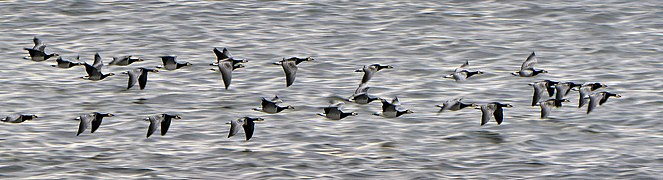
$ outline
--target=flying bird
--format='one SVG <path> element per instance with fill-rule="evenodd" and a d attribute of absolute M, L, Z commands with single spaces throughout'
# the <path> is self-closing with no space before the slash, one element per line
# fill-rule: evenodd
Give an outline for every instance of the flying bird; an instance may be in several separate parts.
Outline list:
<path fill-rule="evenodd" d="M 140 89 L 142 90 L 145 88 L 147 81 L 148 72 L 158 73 L 159 71 L 155 69 L 143 68 L 135 68 L 137 69 L 130 70 L 124 73 L 129 75 L 127 90 L 128 89 L 132 88 L 138 81 Z"/>
<path fill-rule="evenodd" d="M 440 113 L 446 111 L 457 111 L 467 107 L 474 107 L 478 106 L 474 103 L 469 104 L 461 102 L 463 98 L 457 98 L 453 99 L 447 100 L 441 105 L 435 105 L 441 109 L 437 112 Z"/>
<path fill-rule="evenodd" d="M 218 50 L 218 48 L 214 48 L 213 50 L 216 56 L 217 56 L 216 63 L 212 63 L 211 65 L 218 66 L 218 71 L 222 73 L 221 74 L 224 84 L 226 90 L 230 86 L 232 78 L 232 71 L 236 69 L 244 67 L 241 63 L 248 62 L 247 60 L 234 59 L 230 52 L 225 48 L 221 51 Z"/>
<path fill-rule="evenodd" d="M 521 66 L 520 72 L 519 70 L 511 74 L 515 76 L 526 77 L 532 77 L 542 73 L 547 73 L 548 71 L 540 69 L 535 69 L 534 67 L 537 63 L 537 59 L 534 52 L 532 52 Z"/>
<path fill-rule="evenodd" d="M 621 95 L 603 91 L 605 92 L 592 93 L 594 94 L 589 95 L 589 103 L 587 111 L 587 115 L 588 114 L 594 109 L 598 106 L 603 104 L 607 101 L 609 97 L 613 97 L 613 96 L 620 99 Z"/>
<path fill-rule="evenodd" d="M 355 93 L 349 98 L 348 99 L 349 102 L 354 102 L 358 104 L 367 104 L 379 99 L 381 99 L 378 97 L 369 95 L 368 92 L 368 91 L 370 87 L 368 87 L 367 83 L 363 83 L 359 85 L 359 86 L 355 91 Z"/>
<path fill-rule="evenodd" d="M 319 113 L 318 115 L 325 117 L 329 119 L 335 120 L 339 120 L 345 118 L 349 116 L 354 116 L 359 115 L 355 112 L 352 112 L 348 113 L 341 111 L 341 107 L 344 103 L 342 102 L 338 102 L 340 103 L 333 104 L 329 106 L 324 108 L 324 113 Z"/>
<path fill-rule="evenodd" d="M 77 120 L 80 120 L 80 122 L 78 130 L 76 136 L 78 136 L 82 133 L 89 127 L 91 126 L 91 133 L 94 133 L 100 126 L 104 117 L 112 117 L 115 115 L 108 113 L 103 113 L 95 112 L 92 114 L 85 114 L 78 117 Z"/>
<path fill-rule="evenodd" d="M 6 116 L 6 117 L 0 120 L 0 121 L 10 123 L 21 123 L 26 121 L 31 120 L 38 118 L 38 116 L 37 115 L 29 114 L 16 114 L 14 115 Z"/>
<path fill-rule="evenodd" d="M 158 68 L 162 68 L 168 70 L 175 70 L 184 67 L 188 66 L 192 66 L 194 64 L 187 62 L 177 62 L 176 60 L 176 56 L 161 56 L 163 65 L 162 66 L 158 66 Z"/>
<path fill-rule="evenodd" d="M 70 60 L 64 59 L 62 57 L 58 57 L 56 60 L 57 65 L 51 65 L 52 67 L 65 68 L 70 68 L 76 66 L 82 65 L 85 64 L 79 61 L 79 56 L 76 57 L 77 62 L 74 62 Z"/>
<path fill-rule="evenodd" d="M 504 118 L 503 113 L 503 109 L 504 107 L 509 108 L 513 107 L 512 105 L 508 104 L 503 104 L 499 102 L 492 102 L 476 108 L 482 110 L 481 126 L 485 125 L 494 115 L 495 120 L 499 126 L 502 123 Z"/>
<path fill-rule="evenodd" d="M 113 57 L 113 59 L 108 65 L 126 66 L 136 62 L 145 61 L 142 59 L 132 55 L 126 55 L 128 56 L 117 57 Z"/>
<path fill-rule="evenodd" d="M 455 80 L 456 81 L 462 81 L 474 75 L 483 74 L 483 72 L 481 71 L 470 71 L 469 68 L 469 61 L 467 61 L 459 67 L 454 70 L 454 71 L 455 72 L 444 77 L 447 78 L 451 78 Z"/>
<path fill-rule="evenodd" d="M 115 75 L 114 73 L 102 74 L 101 70 L 103 66 L 103 62 L 99 53 L 96 53 L 94 59 L 94 63 L 91 65 L 85 62 L 84 64 L 83 64 L 87 73 L 89 75 L 82 78 L 85 79 L 96 81 L 104 79 L 109 76 L 111 76 Z"/>
<path fill-rule="evenodd" d="M 354 71 L 357 72 L 364 72 L 364 74 L 362 78 L 361 84 L 366 83 L 374 76 L 374 74 L 383 69 L 390 69 L 394 68 L 390 65 L 370 64 L 372 65 L 365 65 L 362 69 L 358 69 Z"/>
<path fill-rule="evenodd" d="M 156 116 L 151 116 L 145 119 L 145 120 L 150 122 L 147 133 L 146 138 L 149 138 L 155 131 L 161 127 L 161 136 L 164 136 L 167 132 L 173 119 L 181 119 L 180 115 L 175 115 L 167 114 L 163 113 L 165 114 L 154 115 Z"/>
<path fill-rule="evenodd" d="M 282 102 L 278 96 L 276 96 L 270 100 L 267 100 L 265 97 L 261 98 L 261 107 L 259 108 L 255 108 L 254 110 L 272 114 L 281 112 L 282 111 L 286 109 L 294 109 L 294 107 L 289 105 L 287 106 L 280 106 L 277 104 Z"/>
<path fill-rule="evenodd" d="M 24 50 L 27 50 L 30 56 L 25 58 L 35 61 L 43 61 L 47 60 L 52 57 L 56 56 L 60 56 L 56 53 L 48 54 L 45 51 L 46 46 L 40 39 L 35 36 L 33 39 L 34 45 L 32 48 L 24 48 Z"/>
<path fill-rule="evenodd" d="M 274 64 L 282 66 L 285 73 L 286 79 L 286 87 L 288 87 L 294 83 L 296 75 L 296 73 L 298 69 L 297 65 L 302 62 L 307 61 L 313 61 L 314 59 L 310 57 L 304 58 L 302 58 L 292 57 L 287 59 L 283 58 L 280 62 L 275 62 Z"/>
<path fill-rule="evenodd" d="M 231 125 L 228 137 L 229 138 L 235 135 L 239 132 L 240 126 L 244 129 L 246 141 L 247 141 L 252 138 L 254 131 L 255 127 L 255 123 L 253 122 L 264 121 L 264 119 L 259 117 L 257 118 L 245 117 L 243 117 L 225 124 L 227 124 Z"/>
<path fill-rule="evenodd" d="M 396 97 L 390 102 L 385 99 L 381 99 L 382 105 L 382 112 L 380 113 L 374 113 L 374 115 L 380 116 L 388 118 L 393 118 L 398 117 L 404 114 L 409 114 L 414 113 L 414 112 L 408 109 L 406 110 L 402 110 L 400 109 L 401 105 L 399 100 L 398 97 Z"/>

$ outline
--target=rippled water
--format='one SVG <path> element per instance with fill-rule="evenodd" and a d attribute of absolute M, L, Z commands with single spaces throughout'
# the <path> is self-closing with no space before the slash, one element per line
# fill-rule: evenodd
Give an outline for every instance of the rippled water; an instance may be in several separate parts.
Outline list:
<path fill-rule="evenodd" d="M 287 2 L 275 1 L 143 2 L 135 3 L 108 1 L 6 1 L 0 2 L 0 57 L 4 63 L 0 68 L 0 115 L 31 113 L 39 115 L 39 119 L 20 124 L 0 123 L 0 178 L 178 178 L 277 178 L 410 179 L 467 178 L 500 179 L 515 178 L 658 179 L 663 172 L 662 83 L 660 74 L 662 69 L 663 6 L 660 1 L 458 1 L 440 2 L 418 1 L 315 1 Z M 572 92 L 568 106 L 553 111 L 550 119 L 540 120 L 538 107 L 529 106 L 532 90 L 527 84 L 541 79 L 607 83 L 609 91 L 624 95 L 619 99 L 612 99 L 589 115 L 577 107 L 577 94 Z M 352 71 L 371 63 L 391 64 L 396 68 L 381 71 L 371 80 L 372 94 L 390 98 L 397 95 L 405 107 L 416 112 L 393 120 L 370 115 L 380 109 L 379 103 L 366 105 L 348 104 L 344 108 L 360 115 L 333 122 L 317 115 L 333 100 L 352 95 L 362 75 Z M 70 59 L 80 54 L 83 60 L 90 62 L 98 51 L 107 63 L 111 57 L 133 54 L 148 59 L 128 67 L 108 66 L 103 71 L 119 74 L 99 82 L 80 80 L 85 74 L 83 68 L 61 69 L 50 67 L 54 62 L 32 62 L 21 59 L 28 54 L 22 48 L 32 46 L 32 36 L 38 36 L 48 45 L 47 49 Z M 453 97 L 463 97 L 466 102 L 483 103 L 501 101 L 516 106 L 505 110 L 505 122 L 498 127 L 493 121 L 481 128 L 479 110 L 468 109 L 438 114 L 435 105 Z M 119 73 L 133 67 L 152 67 L 160 64 L 159 55 L 177 54 L 178 60 L 194 63 L 192 67 L 152 74 L 145 90 L 125 90 L 127 77 Z M 248 59 L 247 67 L 236 71 L 230 90 L 224 90 L 219 74 L 206 65 L 215 58 L 212 47 L 227 47 L 237 57 Z M 178 113 L 184 118 L 174 122 L 166 136 L 144 137 L 148 124 L 142 118 L 163 112 Z M 266 121 L 257 124 L 253 139 L 244 142 L 243 135 L 226 139 L 229 127 L 224 123 L 246 115 L 264 117 Z M 78 124 L 74 117 L 94 111 L 115 113 L 116 117 L 106 118 L 97 133 L 75 136 Z M 297 80 L 293 86 L 286 88 L 281 67 L 269 64 L 289 56 L 314 57 L 315 61 L 300 64 Z M 512 77 L 509 73 L 516 70 L 531 51 L 537 51 L 539 67 L 552 72 L 533 78 Z M 262 98 L 276 95 L 297 109 L 273 115 L 253 111 Z M 466 60 L 487 73 L 460 83 L 442 78 Z"/>

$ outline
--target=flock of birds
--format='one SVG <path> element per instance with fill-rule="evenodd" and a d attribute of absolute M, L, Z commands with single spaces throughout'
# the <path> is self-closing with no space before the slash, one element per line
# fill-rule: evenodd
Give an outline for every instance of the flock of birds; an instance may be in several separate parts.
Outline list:
<path fill-rule="evenodd" d="M 561 107 L 564 102 L 571 102 L 565 98 L 572 90 L 579 91 L 579 100 L 578 109 L 588 104 L 587 114 L 600 105 L 604 104 L 610 97 L 622 97 L 618 94 L 597 90 L 608 87 L 600 83 L 586 83 L 564 82 L 549 80 L 544 80 L 528 84 L 533 87 L 532 106 L 540 106 L 542 119 L 548 117 L 553 108 Z M 392 118 L 415 112 L 402 108 L 399 98 L 395 97 L 390 101 L 385 98 L 370 95 L 368 83 L 375 74 L 384 69 L 392 69 L 392 65 L 371 64 L 355 71 L 364 73 L 362 79 L 354 93 L 346 101 L 361 104 L 367 104 L 379 100 L 382 105 L 382 111 L 373 115 Z M 59 68 L 70 68 L 83 65 L 87 74 L 83 79 L 94 81 L 99 81 L 114 75 L 114 73 L 102 73 L 103 62 L 101 56 L 96 52 L 93 64 L 85 62 L 80 62 L 78 56 L 75 60 L 67 60 L 54 53 L 47 54 L 45 50 L 46 46 L 39 38 L 33 37 L 34 47 L 26 49 L 30 56 L 25 58 L 34 61 L 45 61 L 55 57 L 57 64 L 51 66 Z M 504 108 L 514 107 L 508 103 L 494 102 L 482 105 L 462 102 L 462 98 L 448 99 L 440 105 L 438 113 L 446 111 L 457 111 L 469 107 L 480 109 L 482 113 L 481 126 L 494 119 L 498 125 L 504 121 Z M 142 91 L 146 86 L 149 73 L 158 73 L 159 69 L 174 70 L 193 65 L 188 62 L 176 62 L 176 56 L 161 56 L 163 65 L 152 68 L 141 67 L 132 69 L 122 73 L 128 75 L 127 89 L 131 89 L 137 82 Z M 229 88 L 234 70 L 245 67 L 246 59 L 235 59 L 225 47 L 221 50 L 214 47 L 213 51 L 217 58 L 210 66 L 217 66 L 212 70 L 220 72 L 225 89 Z M 162 136 L 166 134 L 171 124 L 173 119 L 181 119 L 180 115 L 163 113 L 145 118 L 145 120 L 150 122 L 146 136 L 148 138 L 159 128 Z M 255 122 L 264 121 L 263 118 L 245 116 L 227 123 L 230 127 L 228 138 L 237 134 L 241 127 L 244 131 L 247 142 L 253 136 Z M 82 115 L 75 119 L 80 121 L 76 135 L 78 136 L 90 127 L 92 134 L 100 127 L 104 117 L 114 117 L 112 113 L 95 113 Z M 303 58 L 292 57 L 273 63 L 282 67 L 285 73 L 286 87 L 291 86 L 295 81 L 297 69 L 299 64 L 306 61 L 314 61 L 311 57 Z M 537 63 L 536 55 L 533 51 L 521 66 L 520 70 L 512 73 L 514 76 L 525 77 L 530 77 L 549 72 L 534 67 Z M 281 106 L 282 100 L 276 96 L 270 99 L 262 98 L 260 107 L 253 110 L 271 114 L 278 113 L 288 109 L 294 109 L 294 106 Z M 336 120 L 359 114 L 355 112 L 344 112 L 341 108 L 344 102 L 339 102 L 323 108 L 324 112 L 317 114 L 329 119 Z M 446 77 L 460 82 L 474 76 L 485 72 L 470 69 L 468 60 Z M 135 56 L 130 55 L 121 57 L 114 57 L 108 65 L 125 66 L 144 60 Z M 37 118 L 35 114 L 14 114 L 0 120 L 9 123 L 19 123 Z"/>

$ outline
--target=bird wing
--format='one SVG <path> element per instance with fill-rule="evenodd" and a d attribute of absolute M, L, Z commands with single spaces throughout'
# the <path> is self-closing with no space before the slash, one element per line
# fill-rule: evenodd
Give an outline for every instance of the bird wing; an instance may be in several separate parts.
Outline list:
<path fill-rule="evenodd" d="M 219 49 L 218 48 L 214 48 L 213 50 L 217 58 L 217 61 L 228 59 L 232 57 L 232 56 L 229 51 L 225 48 L 224 47 L 222 51 L 217 50 Z"/>
<path fill-rule="evenodd" d="M 286 87 L 288 87 L 294 83 L 296 75 L 297 69 L 298 69 L 295 62 L 291 61 L 286 61 L 282 63 L 282 66 L 284 70 L 286 77 Z"/>
<path fill-rule="evenodd" d="M 490 121 L 492 114 L 493 114 L 491 109 L 487 106 L 489 105 L 482 105 L 481 107 L 482 115 L 481 122 L 481 126 L 485 125 L 488 121 Z"/>
<path fill-rule="evenodd" d="M 103 66 L 103 62 L 100 55 L 98 54 L 100 53 L 96 53 L 94 59 L 94 61 L 93 66 L 98 69 L 100 70 Z"/>
<path fill-rule="evenodd" d="M 91 122 L 92 127 L 91 129 L 91 133 L 94 133 L 100 126 L 102 122 L 103 116 L 97 116 L 95 113 L 94 118 Z"/>
<path fill-rule="evenodd" d="M 469 67 L 469 61 L 467 61 L 458 68 L 456 69 L 468 69 Z"/>
<path fill-rule="evenodd" d="M 79 127 L 77 132 L 77 136 L 84 132 L 88 127 L 92 119 L 92 116 L 88 114 L 84 114 L 86 115 L 82 115 L 78 118 L 80 119 Z"/>
<path fill-rule="evenodd" d="M 556 91 L 555 98 L 555 99 L 560 100 L 562 100 L 564 98 L 565 94 L 570 88 L 568 84 L 564 83 L 560 83 L 555 86 Z"/>
<path fill-rule="evenodd" d="M 138 79 L 139 86 L 142 91 L 145 87 L 147 82 L 148 76 L 148 72 L 150 71 L 146 69 L 143 69 Z"/>
<path fill-rule="evenodd" d="M 89 77 L 96 76 L 101 76 L 102 74 L 99 69 L 95 67 L 92 65 L 85 63 L 84 65 L 87 73 Z"/>
<path fill-rule="evenodd" d="M 395 106 L 397 106 L 401 105 L 400 101 L 399 101 L 398 97 L 396 97 L 392 100 L 391 104 Z"/>
<path fill-rule="evenodd" d="M 493 114 L 495 118 L 495 120 L 499 126 L 503 121 L 503 108 L 500 106 L 496 105 L 492 107 L 494 108 L 493 110 Z"/>
<path fill-rule="evenodd" d="M 239 131 L 240 124 L 244 123 L 243 122 L 243 121 L 239 119 L 237 120 L 232 120 L 230 123 L 230 129 L 228 137 L 229 138 L 237 134 Z"/>
<path fill-rule="evenodd" d="M 530 105 L 535 106 L 540 100 L 542 95 L 543 95 L 545 88 L 546 90 L 545 83 L 539 82 L 537 82 L 533 85 L 534 91 L 532 102 L 532 104 Z"/>
<path fill-rule="evenodd" d="M 555 91 L 555 86 L 552 86 L 552 84 L 548 82 L 545 82 L 544 84 L 545 88 L 547 91 L 549 96 L 547 97 L 552 97 L 554 95 Z"/>
<path fill-rule="evenodd" d="M 148 137 L 152 135 L 159 127 L 161 123 L 160 123 L 163 118 L 163 115 L 154 115 L 156 116 L 151 116 L 147 119 L 150 121 L 150 124 L 148 128 L 147 135 L 146 137 Z"/>
<path fill-rule="evenodd" d="M 587 113 L 588 114 L 599 105 L 600 100 L 603 99 L 604 94 L 602 93 L 595 93 L 589 96 L 589 103 Z"/>
<path fill-rule="evenodd" d="M 274 98 L 271 99 L 272 102 L 277 103 L 281 103 L 282 101 L 279 97 L 275 95 Z"/>
<path fill-rule="evenodd" d="M 40 47 L 44 46 L 43 42 L 38 38 L 35 36 L 33 39 L 34 44 L 33 49 L 40 49 Z"/>
<path fill-rule="evenodd" d="M 219 62 L 218 67 L 221 73 L 223 81 L 224 81 L 225 89 L 229 89 L 228 88 L 231 82 L 232 76 L 232 72 L 233 66 L 231 61 L 222 61 L 224 62 Z"/>
<path fill-rule="evenodd" d="M 603 95 L 599 102 L 599 105 L 601 105 L 605 103 L 608 99 L 610 96 L 609 97 L 606 93 L 602 93 Z"/>
<path fill-rule="evenodd" d="M 143 70 L 139 68 L 137 69 L 129 70 L 127 73 L 129 77 L 127 89 L 129 89 L 135 85 L 138 80 L 139 76 L 141 75 Z"/>
<path fill-rule="evenodd" d="M 587 86 L 582 86 L 579 91 L 579 108 L 583 106 L 587 103 L 587 99 L 586 98 L 591 92 L 591 87 Z"/>
<path fill-rule="evenodd" d="M 162 57 L 162 62 L 165 68 L 166 65 L 171 65 L 176 64 L 175 58 L 177 57 L 173 56 L 162 56 L 161 59 Z"/>
<path fill-rule="evenodd" d="M 244 130 L 246 138 L 247 141 L 251 138 L 254 132 L 254 127 L 255 123 L 251 120 L 247 119 L 244 122 L 244 124 L 242 126 Z"/>
<path fill-rule="evenodd" d="M 354 95 L 355 96 L 362 93 L 367 93 L 369 88 L 367 83 L 363 83 L 359 84 L 358 88 L 355 90 Z"/>
<path fill-rule="evenodd" d="M 521 70 L 529 69 L 533 69 L 534 67 L 537 63 L 537 59 L 534 52 L 532 52 L 528 57 L 525 62 L 521 65 Z"/>
<path fill-rule="evenodd" d="M 363 70 L 364 74 L 362 78 L 361 84 L 362 83 L 366 83 L 370 80 L 377 70 L 371 69 L 370 66 L 364 66 Z"/>
<path fill-rule="evenodd" d="M 548 100 L 540 103 L 541 111 L 541 117 L 542 119 L 548 117 L 549 113 L 550 114 L 552 107 L 554 104 L 554 98 L 553 101 Z"/>
<path fill-rule="evenodd" d="M 170 116 L 164 115 L 164 119 L 161 122 L 161 136 L 164 136 L 167 132 L 169 128 L 172 121 L 172 117 Z"/>

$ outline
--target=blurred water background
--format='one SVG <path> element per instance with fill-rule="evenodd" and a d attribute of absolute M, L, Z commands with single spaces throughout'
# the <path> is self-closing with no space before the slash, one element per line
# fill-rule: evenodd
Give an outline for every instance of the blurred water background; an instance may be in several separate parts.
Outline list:
<path fill-rule="evenodd" d="M 348 1 L 340 0 L 318 1 L 141 1 L 137 2 L 115 1 L 60 0 L 56 1 L 0 1 L 0 108 L 0 115 L 35 113 L 41 118 L 20 124 L 0 123 L 0 179 L 164 178 L 171 179 L 206 178 L 261 179 L 265 178 L 420 179 L 460 178 L 495 179 L 527 178 L 632 179 L 660 179 L 663 172 L 662 88 L 663 4 L 659 1 L 594 0 L 584 1 Z M 529 106 L 533 89 L 526 84 L 543 79 L 580 82 L 602 82 L 609 86 L 606 90 L 623 95 L 621 99 L 612 99 L 589 115 L 577 107 L 577 92 L 569 94 L 570 104 L 554 111 L 548 120 L 539 119 L 539 108 Z M 396 68 L 381 71 L 370 81 L 371 94 L 387 98 L 398 96 L 404 107 L 416 113 L 390 119 L 370 115 L 380 109 L 380 103 L 366 105 L 346 104 L 344 110 L 359 112 L 359 116 L 333 121 L 315 115 L 332 101 L 352 94 L 361 78 L 354 70 L 373 63 L 389 64 Z M 82 61 L 92 62 L 94 53 L 99 52 L 107 64 L 113 56 L 134 55 L 147 59 L 129 66 L 105 66 L 103 71 L 119 74 L 99 82 L 81 80 L 85 68 L 60 69 L 51 67 L 54 61 L 34 62 L 21 59 L 28 54 L 21 48 L 32 47 L 32 36 L 39 36 L 47 45 L 46 50 L 70 59 L 80 55 Z M 516 106 L 505 110 L 505 122 L 498 127 L 494 122 L 479 127 L 481 112 L 473 109 L 438 114 L 435 105 L 455 97 L 463 97 L 465 102 L 485 103 L 499 101 Z M 151 74 L 146 90 L 126 89 L 127 76 L 120 73 L 131 68 L 158 66 L 162 55 L 178 55 L 178 61 L 190 61 L 194 66 Z M 208 64 L 214 60 L 213 47 L 227 47 L 236 57 L 249 59 L 246 68 L 235 71 L 231 87 L 224 91 L 219 73 L 210 70 Z M 165 112 L 180 114 L 184 118 L 173 122 L 167 135 L 144 138 L 148 124 L 142 118 Z M 257 124 L 253 139 L 244 142 L 243 134 L 226 139 L 229 127 L 224 123 L 243 116 L 260 116 L 267 120 Z M 77 116 L 95 111 L 115 113 L 116 117 L 106 118 L 98 132 L 76 136 Z M 316 58 L 313 62 L 301 63 L 294 86 L 286 88 L 282 68 L 271 63 L 290 56 Z M 539 67 L 551 72 L 532 78 L 510 76 L 533 50 L 537 52 Z M 297 109 L 271 115 L 253 111 L 260 104 L 260 98 L 275 96 Z M 475 69 L 487 72 L 460 83 L 442 78 L 468 59 Z"/>

